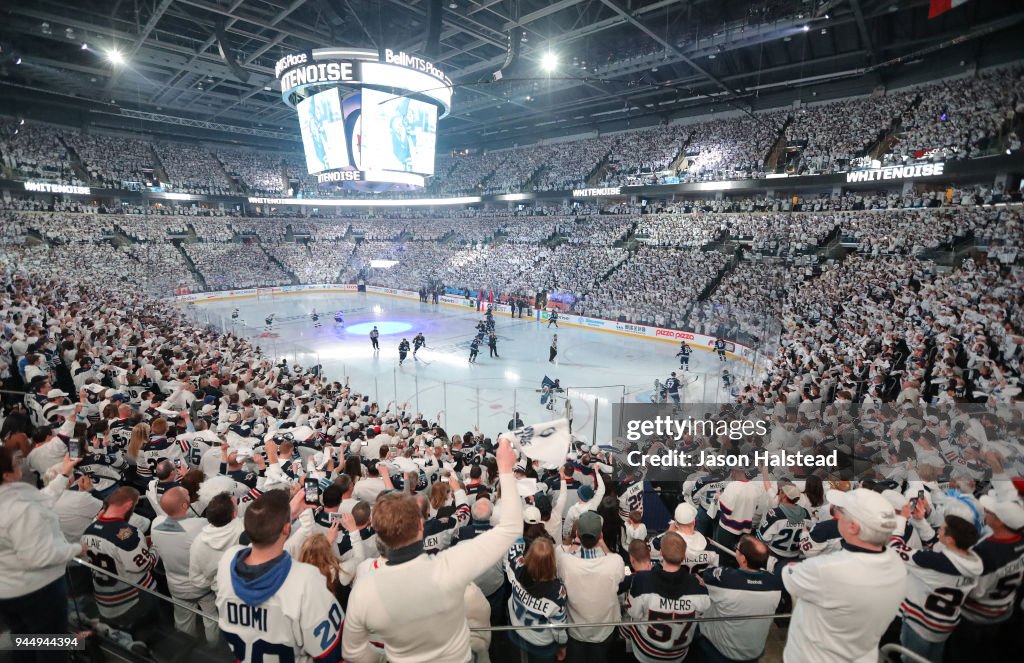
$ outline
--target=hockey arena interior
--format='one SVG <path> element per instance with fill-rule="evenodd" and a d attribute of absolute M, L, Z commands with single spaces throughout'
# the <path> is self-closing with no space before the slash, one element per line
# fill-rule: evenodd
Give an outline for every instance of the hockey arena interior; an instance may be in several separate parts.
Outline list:
<path fill-rule="evenodd" d="M 323 663 L 953 663 L 1024 658 L 1024 209 L 1024 4 L 994 0 L 4 0 L 0 23 L 0 661 Z"/>

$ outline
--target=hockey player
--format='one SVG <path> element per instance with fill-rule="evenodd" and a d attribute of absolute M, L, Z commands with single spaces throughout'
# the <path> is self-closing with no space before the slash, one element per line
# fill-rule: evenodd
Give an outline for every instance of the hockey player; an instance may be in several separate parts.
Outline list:
<path fill-rule="evenodd" d="M 470 348 L 469 363 L 477 363 L 476 361 L 479 351 L 479 338 L 475 338 L 471 341 Z"/>
<path fill-rule="evenodd" d="M 679 389 L 681 384 L 674 371 L 669 377 L 664 384 L 668 398 L 670 399 L 675 407 L 678 407 L 680 403 Z"/>
<path fill-rule="evenodd" d="M 903 621 L 900 642 L 902 646 L 931 661 L 942 661 L 946 641 L 959 624 L 962 605 L 982 574 L 984 565 L 978 554 L 971 549 L 980 537 L 973 524 L 958 516 L 947 515 L 939 529 L 939 542 L 933 550 L 917 550 L 897 544 L 896 549 L 907 565 L 908 574 L 905 597 L 899 610 Z"/>
<path fill-rule="evenodd" d="M 369 335 L 371 341 L 372 347 L 375 352 L 379 352 L 379 332 L 376 326 L 374 326 Z"/>
<path fill-rule="evenodd" d="M 334 318 L 336 325 L 340 325 L 344 326 L 344 316 L 343 311 L 339 309 L 339 310 L 334 313 Z"/>
<path fill-rule="evenodd" d="M 549 363 L 553 363 L 557 355 L 557 348 L 558 338 L 556 333 L 553 337 L 549 350 Z"/>
<path fill-rule="evenodd" d="M 234 308 L 231 314 L 231 319 L 236 321 L 239 317 L 239 308 L 235 307 L 237 308 Z"/>
<path fill-rule="evenodd" d="M 718 354 L 720 361 L 725 362 L 726 360 L 726 342 L 723 338 L 719 338 L 715 340 L 714 346 Z"/>
<path fill-rule="evenodd" d="M 402 365 L 407 357 L 410 347 L 410 345 L 407 339 L 403 338 L 398 347 L 399 355 L 399 364 Z"/>
<path fill-rule="evenodd" d="M 238 662 L 255 663 L 271 656 L 277 660 L 310 661 L 337 663 L 341 660 L 341 631 L 344 615 L 317 567 L 296 561 L 283 550 L 291 529 L 291 507 L 302 503 L 293 500 L 291 506 L 286 491 L 272 490 L 253 502 L 246 511 L 244 518 L 245 532 L 252 546 L 231 548 L 223 555 L 217 573 L 217 605 L 220 627 Z M 332 528 L 330 539 L 337 536 L 337 528 Z"/>
<path fill-rule="evenodd" d="M 558 321 L 558 313 L 556 309 L 552 309 L 550 313 L 549 320 L 548 328 L 550 328 L 552 324 L 558 329 L 557 319 Z"/>
<path fill-rule="evenodd" d="M 320 318 L 319 314 L 314 307 L 311 313 L 311 318 L 314 324 L 314 328 L 318 328 L 321 327 Z"/>
<path fill-rule="evenodd" d="M 680 358 L 680 364 L 679 368 L 684 371 L 688 370 L 689 361 L 691 352 L 691 349 L 685 341 L 682 341 L 679 351 L 675 355 Z"/>
<path fill-rule="evenodd" d="M 496 335 L 492 331 L 488 338 L 488 344 L 490 355 L 488 356 L 496 358 L 500 358 L 497 352 L 497 339 Z"/>
<path fill-rule="evenodd" d="M 426 346 L 426 341 L 424 336 L 422 332 L 420 332 L 413 338 L 413 356 L 415 360 L 419 349 Z"/>
<path fill-rule="evenodd" d="M 728 389 L 732 386 L 733 382 L 733 377 L 726 368 L 722 370 L 721 376 L 721 380 L 724 387 Z"/>
<path fill-rule="evenodd" d="M 641 663 L 659 663 L 685 660 L 696 633 L 692 622 L 679 621 L 698 617 L 710 608 L 711 603 L 707 590 L 683 564 L 687 547 L 682 537 L 675 533 L 667 533 L 664 538 L 661 548 L 663 562 L 660 568 L 639 572 L 634 576 L 626 598 L 625 611 L 631 621 L 666 621 L 662 623 L 636 626 L 627 625 L 620 627 L 622 635 L 632 647 L 633 656 Z"/>
<path fill-rule="evenodd" d="M 271 313 L 266 317 L 265 322 L 265 329 L 269 331 L 272 327 L 274 320 L 275 314 Z"/>

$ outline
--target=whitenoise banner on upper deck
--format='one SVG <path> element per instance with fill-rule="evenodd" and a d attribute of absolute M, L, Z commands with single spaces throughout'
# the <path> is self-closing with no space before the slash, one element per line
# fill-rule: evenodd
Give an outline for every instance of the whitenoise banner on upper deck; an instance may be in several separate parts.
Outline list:
<path fill-rule="evenodd" d="M 652 481 L 683 481 L 705 475 L 736 479 L 742 476 L 800 479 L 813 474 L 829 480 L 876 480 L 938 482 L 1007 480 L 1024 474 L 1024 405 L 988 406 L 984 404 L 957 404 L 923 407 L 842 403 L 830 404 L 806 403 L 768 407 L 691 403 L 687 404 L 630 404 L 613 407 L 616 463 L 620 471 L 639 471 Z"/>

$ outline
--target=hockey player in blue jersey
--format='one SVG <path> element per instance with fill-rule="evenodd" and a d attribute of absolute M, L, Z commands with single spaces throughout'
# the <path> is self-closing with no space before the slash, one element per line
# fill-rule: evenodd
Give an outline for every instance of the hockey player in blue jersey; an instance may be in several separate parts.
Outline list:
<path fill-rule="evenodd" d="M 421 331 L 413 338 L 413 356 L 415 361 L 418 352 L 421 348 L 426 346 L 426 341 L 425 337 Z"/>
<path fill-rule="evenodd" d="M 714 343 L 714 347 L 718 354 L 718 356 L 721 362 L 726 362 L 726 341 L 722 338 L 717 338 Z"/>
<path fill-rule="evenodd" d="M 334 315 L 334 319 L 337 325 L 341 325 L 344 326 L 344 316 L 343 311 L 339 309 Z"/>
<path fill-rule="evenodd" d="M 685 341 L 682 341 L 679 351 L 675 355 L 680 358 L 680 364 L 679 368 L 684 371 L 688 370 L 689 361 L 691 352 L 691 349 Z"/>

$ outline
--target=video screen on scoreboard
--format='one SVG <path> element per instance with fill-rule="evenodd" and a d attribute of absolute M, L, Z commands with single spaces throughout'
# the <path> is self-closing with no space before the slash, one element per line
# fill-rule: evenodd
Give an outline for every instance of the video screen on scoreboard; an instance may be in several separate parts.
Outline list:
<path fill-rule="evenodd" d="M 362 91 L 362 106 L 363 168 L 367 170 L 383 170 L 409 172 L 425 175 L 433 175 L 436 140 L 437 108 L 434 104 L 365 88 Z"/>
<path fill-rule="evenodd" d="M 308 173 L 313 174 L 328 170 L 349 167 L 350 163 L 346 139 L 345 122 L 341 106 L 338 90 L 332 89 L 314 95 L 299 102 L 296 107 L 298 115 Z"/>

